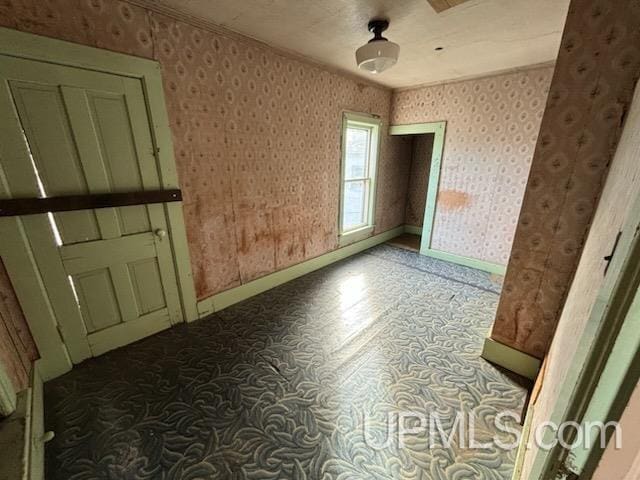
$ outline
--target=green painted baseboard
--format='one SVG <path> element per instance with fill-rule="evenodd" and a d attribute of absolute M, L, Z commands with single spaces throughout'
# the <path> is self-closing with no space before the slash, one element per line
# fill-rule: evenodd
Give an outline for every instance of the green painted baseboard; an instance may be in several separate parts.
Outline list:
<path fill-rule="evenodd" d="M 46 435 L 44 425 L 44 404 L 43 381 L 40 372 L 42 360 L 38 360 L 34 363 L 31 381 L 31 393 L 30 435 L 30 441 L 27 449 L 28 459 L 26 463 L 29 474 L 29 480 L 44 480 L 45 476 L 45 442 L 52 438 L 51 433 Z"/>
<path fill-rule="evenodd" d="M 422 227 L 411 225 L 405 225 L 404 228 L 404 232 L 407 233 L 421 236 L 422 234 Z"/>
<path fill-rule="evenodd" d="M 33 367 L 30 386 L 17 394 L 15 409 L 10 415 L 3 419 L 0 429 L 0 479 L 17 479 L 44 480 L 44 444 L 47 438 L 44 433 L 43 385 L 38 365 L 42 360 L 38 360 Z"/>
<path fill-rule="evenodd" d="M 506 271 L 506 266 L 492 263 L 477 259 L 466 257 L 429 248 L 425 249 L 421 249 L 420 253 L 430 257 L 473 268 L 495 274 L 502 275 L 504 276 Z"/>
<path fill-rule="evenodd" d="M 532 380 L 535 380 L 540 369 L 542 361 L 530 355 L 498 342 L 488 337 L 485 340 L 481 357 L 490 362 Z"/>
<path fill-rule="evenodd" d="M 198 302 L 198 310 L 200 318 L 252 297 L 294 279 L 382 243 L 400 235 L 404 232 L 405 227 L 401 226 L 341 248 L 265 276 L 242 285 L 214 295 Z"/>

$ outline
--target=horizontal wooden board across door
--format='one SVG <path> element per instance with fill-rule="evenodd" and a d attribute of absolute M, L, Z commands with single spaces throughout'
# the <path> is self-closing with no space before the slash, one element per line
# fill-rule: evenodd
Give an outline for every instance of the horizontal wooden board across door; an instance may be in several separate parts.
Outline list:
<path fill-rule="evenodd" d="M 0 93 L 0 128 L 4 142 L 0 152 L 0 160 L 11 197 L 58 197 L 72 195 L 97 195 L 137 191 L 156 191 L 162 188 L 142 84 L 139 79 L 0 55 L 0 81 L 4 87 Z M 164 204 L 146 204 L 20 216 L 66 345 L 74 363 L 134 341 L 183 320 L 171 245 L 168 236 Z"/>

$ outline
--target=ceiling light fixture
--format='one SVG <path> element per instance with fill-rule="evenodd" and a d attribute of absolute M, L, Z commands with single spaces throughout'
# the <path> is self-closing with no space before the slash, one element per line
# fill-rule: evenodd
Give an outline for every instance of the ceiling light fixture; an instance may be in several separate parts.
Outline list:
<path fill-rule="evenodd" d="M 380 73 L 396 64 L 399 54 L 399 45 L 388 40 L 381 35 L 389 27 L 389 20 L 374 19 L 369 22 L 368 26 L 368 30 L 374 33 L 374 38 L 360 48 L 356 52 L 356 59 L 359 68 L 366 70 L 374 74 Z"/>

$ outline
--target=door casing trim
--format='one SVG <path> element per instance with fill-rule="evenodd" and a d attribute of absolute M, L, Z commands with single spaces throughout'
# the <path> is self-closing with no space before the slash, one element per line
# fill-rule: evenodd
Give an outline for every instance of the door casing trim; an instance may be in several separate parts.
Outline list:
<path fill-rule="evenodd" d="M 432 248 L 432 240 L 437 201 L 445 139 L 446 127 L 446 121 L 396 125 L 391 125 L 389 129 L 389 135 L 411 135 L 434 134 L 434 138 L 431 158 L 423 225 L 421 232 L 422 236 L 420 250 L 420 254 L 442 260 L 500 275 L 504 275 L 506 271 L 506 266 L 478 259 L 455 254 Z M 414 233 L 421 227 L 415 227 Z"/>
<path fill-rule="evenodd" d="M 141 80 L 157 160 L 161 187 L 165 189 L 179 189 L 179 185 L 161 75 L 161 69 L 158 62 L 150 60 L 0 27 L 0 55 L 56 64 L 135 78 Z M 0 242 L 0 252 L 8 272 L 41 356 L 40 373 L 45 381 L 59 376 L 72 368 L 72 364 L 61 336 L 28 242 L 18 217 L 0 219 L 0 232 L 6 241 Z M 198 319 L 197 304 L 181 201 L 164 205 L 181 301 L 182 312 L 186 322 Z M 2 172 L 0 167 L 0 196 L 7 196 Z M 32 303 L 33 307 L 25 306 Z"/>

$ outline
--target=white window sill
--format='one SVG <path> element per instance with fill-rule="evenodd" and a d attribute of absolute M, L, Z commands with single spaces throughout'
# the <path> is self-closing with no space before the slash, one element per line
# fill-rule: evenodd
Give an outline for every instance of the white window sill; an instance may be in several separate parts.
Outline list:
<path fill-rule="evenodd" d="M 355 230 L 344 233 L 340 235 L 338 243 L 340 247 L 346 246 L 352 244 L 370 237 L 373 233 L 375 225 L 369 225 Z"/>

